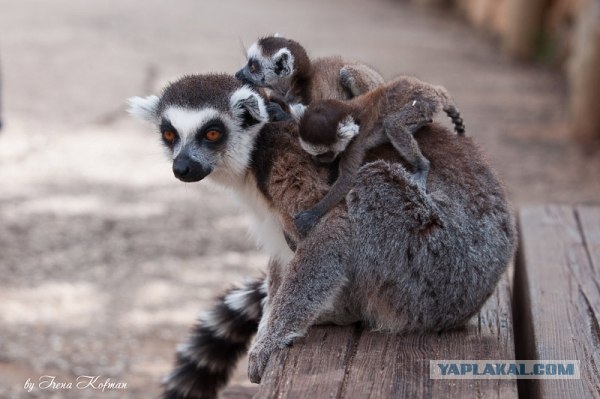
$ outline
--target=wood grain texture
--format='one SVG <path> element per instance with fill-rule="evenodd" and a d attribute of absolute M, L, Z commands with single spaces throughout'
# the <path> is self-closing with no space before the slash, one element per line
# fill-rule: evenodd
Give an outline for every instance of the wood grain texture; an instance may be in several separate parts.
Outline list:
<path fill-rule="evenodd" d="M 433 380 L 429 378 L 429 360 L 446 359 L 515 359 L 512 324 L 510 283 L 507 276 L 503 276 L 494 294 L 486 303 L 478 315 L 474 317 L 464 329 L 436 334 L 399 336 L 371 333 L 365 333 L 361 335 L 342 397 L 347 398 L 413 398 L 422 397 L 491 398 L 517 398 L 517 386 L 515 380 Z"/>
<path fill-rule="evenodd" d="M 464 329 L 437 334 L 415 335 L 394 335 L 363 331 L 350 327 L 315 327 L 310 330 L 307 338 L 276 354 L 270 361 L 258 394 L 255 398 L 413 398 L 417 397 L 504 398 L 517 398 L 517 386 L 515 380 L 433 380 L 429 378 L 429 361 L 439 359 L 515 359 L 512 324 L 510 280 L 505 274 L 494 293 L 481 310 Z"/>
<path fill-rule="evenodd" d="M 252 399 L 254 395 L 258 392 L 258 387 L 252 386 L 247 386 L 236 385 L 227 387 L 224 391 L 220 393 L 219 398 L 222 399 Z"/>
<path fill-rule="evenodd" d="M 566 206 L 525 207 L 520 213 L 521 246 L 516 270 L 515 289 L 522 292 L 515 302 L 518 325 L 516 333 L 520 340 L 517 355 L 522 359 L 561 360 L 580 360 L 581 380 L 520 380 L 520 390 L 529 397 L 541 397 L 600 398 L 600 379 L 598 371 L 600 367 L 600 329 L 598 325 L 600 310 L 600 291 L 598 267 L 600 236 L 600 211 L 596 208 L 580 208 L 576 210 Z"/>
<path fill-rule="evenodd" d="M 346 366 L 355 348 L 359 331 L 353 327 L 319 326 L 310 329 L 308 335 L 304 338 L 296 340 L 293 346 L 284 350 L 277 352 L 270 360 L 261 383 L 259 391 L 255 398 L 273 399 L 278 398 L 339 398 L 347 372 Z"/>

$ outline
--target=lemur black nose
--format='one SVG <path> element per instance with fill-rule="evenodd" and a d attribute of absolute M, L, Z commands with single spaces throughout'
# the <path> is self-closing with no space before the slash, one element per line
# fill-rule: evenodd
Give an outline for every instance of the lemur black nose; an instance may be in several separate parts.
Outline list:
<path fill-rule="evenodd" d="M 245 67 L 241 69 L 235 74 L 235 78 L 239 80 L 241 82 L 245 84 L 251 84 L 253 83 L 251 79 L 249 79 L 245 72 Z"/>
<path fill-rule="evenodd" d="M 190 165 L 187 159 L 176 159 L 173 164 L 173 172 L 176 178 L 182 178 L 189 174 L 190 170 Z"/>

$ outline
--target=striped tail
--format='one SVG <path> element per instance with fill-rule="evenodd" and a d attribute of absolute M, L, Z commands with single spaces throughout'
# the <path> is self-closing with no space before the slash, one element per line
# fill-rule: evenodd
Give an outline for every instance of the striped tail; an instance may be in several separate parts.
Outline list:
<path fill-rule="evenodd" d="M 179 347 L 177 352 L 175 368 L 165 380 L 164 387 L 163 399 L 213 399 L 217 398 L 218 393 L 227 383 L 240 357 L 246 353 L 250 342 L 257 329 L 262 313 L 263 302 L 267 294 L 265 279 L 261 278 L 246 283 L 241 287 L 231 289 L 218 298 L 216 305 L 212 309 L 201 316 L 192 331 L 186 342 Z"/>
<path fill-rule="evenodd" d="M 465 136 L 465 126 L 462 118 L 457 108 L 453 105 L 446 105 L 443 110 L 450 117 L 454 125 L 456 133 L 460 136 Z"/>

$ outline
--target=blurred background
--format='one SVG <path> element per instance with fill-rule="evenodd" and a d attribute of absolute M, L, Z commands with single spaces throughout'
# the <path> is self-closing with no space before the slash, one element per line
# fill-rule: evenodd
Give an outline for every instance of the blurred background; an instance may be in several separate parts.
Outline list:
<path fill-rule="evenodd" d="M 202 184 L 183 184 L 174 178 L 153 128 L 130 118 L 125 112 L 125 100 L 131 96 L 158 93 L 165 83 L 186 73 L 235 72 L 245 61 L 243 52 L 258 36 L 279 32 L 302 43 L 312 56 L 340 54 L 367 62 L 388 78 L 407 73 L 447 87 L 460 107 L 469 133 L 481 147 L 504 182 L 514 207 L 527 203 L 600 203 L 600 154 L 596 143 L 600 135 L 599 83 L 600 17 L 597 1 L 552 0 L 469 0 L 441 1 L 345 0 L 288 2 L 275 1 L 105 0 L 100 2 L 0 0 L 0 61 L 3 128 L 0 132 L 0 398 L 127 398 L 156 397 L 161 378 L 170 370 L 176 344 L 184 339 L 198 312 L 211 304 L 211 298 L 232 283 L 260 273 L 268 260 L 245 234 L 248 221 L 226 193 Z M 90 375 L 128 383 L 127 391 L 23 390 L 27 378 L 36 381 L 41 375 L 54 375 L 58 381 L 73 381 L 78 375 Z M 245 364 L 241 364 L 234 381 L 246 385 Z"/>

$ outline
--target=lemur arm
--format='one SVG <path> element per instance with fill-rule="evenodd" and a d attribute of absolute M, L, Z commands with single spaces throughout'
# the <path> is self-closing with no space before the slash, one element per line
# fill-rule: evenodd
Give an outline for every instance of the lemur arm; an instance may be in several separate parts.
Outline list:
<path fill-rule="evenodd" d="M 367 150 L 364 135 L 359 134 L 348 146 L 343 154 L 339 164 L 339 176 L 337 180 L 322 199 L 312 208 L 297 214 L 294 219 L 294 224 L 300 236 L 305 236 L 319 221 L 328 212 L 336 205 L 345 198 L 348 192 L 352 189 L 358 170 L 362 164 Z"/>

